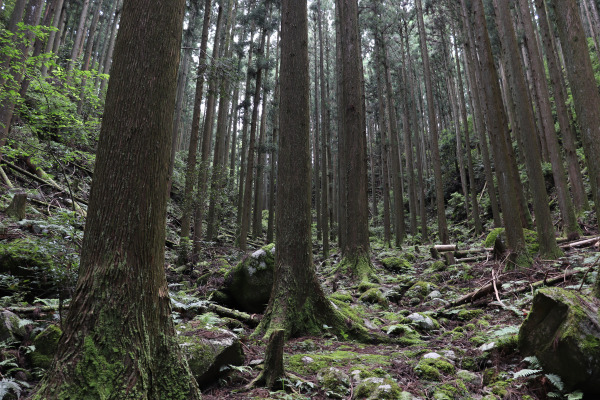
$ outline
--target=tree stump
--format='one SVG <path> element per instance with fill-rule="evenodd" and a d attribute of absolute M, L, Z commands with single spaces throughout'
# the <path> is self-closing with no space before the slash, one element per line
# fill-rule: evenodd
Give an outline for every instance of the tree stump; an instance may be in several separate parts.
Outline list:
<path fill-rule="evenodd" d="M 265 357 L 264 368 L 257 378 L 248 385 L 249 388 L 260 386 L 264 386 L 270 389 L 275 389 L 277 384 L 285 377 L 283 362 L 284 329 L 277 329 L 272 332 L 265 352 Z"/>
<path fill-rule="evenodd" d="M 20 220 L 24 219 L 26 215 L 26 209 L 27 193 L 16 193 L 13 198 L 10 204 L 6 210 L 6 214 L 10 217 Z"/>

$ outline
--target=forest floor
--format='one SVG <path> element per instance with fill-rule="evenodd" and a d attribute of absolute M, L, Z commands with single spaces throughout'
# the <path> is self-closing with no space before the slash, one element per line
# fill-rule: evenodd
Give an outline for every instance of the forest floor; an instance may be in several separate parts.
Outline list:
<path fill-rule="evenodd" d="M 245 358 L 244 366 L 232 366 L 222 377 L 203 388 L 203 399 L 395 399 L 510 399 L 581 398 L 561 390 L 553 379 L 517 350 L 518 329 L 530 310 L 534 289 L 546 283 L 588 293 L 597 275 L 594 269 L 600 255 L 597 246 L 566 249 L 565 256 L 557 260 L 536 259 L 530 268 L 511 269 L 482 249 L 485 235 L 458 245 L 460 250 L 479 249 L 466 261 L 448 265 L 430 254 L 430 245 L 408 243 L 400 250 L 387 248 L 374 236 L 372 244 L 372 260 L 377 272 L 377 282 L 360 283 L 334 276 L 332 272 L 340 257 L 335 251 L 326 261 L 318 257 L 319 247 L 315 242 L 315 264 L 325 292 L 333 300 L 344 303 L 381 342 L 368 344 L 354 342 L 340 335 L 325 334 L 288 340 L 284 348 L 284 367 L 288 376 L 280 391 L 246 387 L 260 372 L 266 344 L 249 338 L 254 328 L 241 322 L 235 331 L 241 340 Z M 28 179 L 27 193 L 31 199 L 25 220 L 17 221 L 0 211 L 0 308 L 3 315 L 9 310 L 18 315 L 21 332 L 0 337 L 0 399 L 25 399 L 44 373 L 44 368 L 32 366 L 33 337 L 50 323 L 59 324 L 59 298 L 66 300 L 74 287 L 84 217 L 68 210 L 68 197 Z M 246 256 L 234 247 L 230 236 L 223 234 L 217 242 L 206 242 L 199 262 L 177 267 L 177 249 L 167 242 L 167 264 L 165 268 L 173 297 L 206 300 L 223 285 L 223 266 L 235 265 Z M 175 240 L 177 210 L 170 204 L 169 239 Z M 4 190 L 0 195 L 0 210 L 6 210 L 15 191 Z M 394 269 L 386 268 L 383 263 L 392 257 L 399 257 L 408 262 Z M 194 316 L 175 314 L 176 322 L 181 323 Z M 81 179 L 82 192 L 89 188 L 89 178 Z M 365 381 L 383 384 L 366 390 Z M 389 393 L 378 392 L 377 387 L 390 386 Z M 459 305 L 457 300 L 470 294 L 471 299 Z M 215 315 L 215 325 L 229 326 Z M 586 237 L 599 234 L 584 227 Z M 26 264 L 33 267 L 25 272 L 21 267 Z"/>
<path fill-rule="evenodd" d="M 366 287 L 347 281 L 332 281 L 326 267 L 318 271 L 326 292 L 334 298 L 344 299 L 371 330 L 389 338 L 392 342 L 375 344 L 361 344 L 330 335 L 303 337 L 287 341 L 284 348 L 284 367 L 289 374 L 288 387 L 275 392 L 262 388 L 247 389 L 246 385 L 261 371 L 259 363 L 264 357 L 265 345 L 245 339 L 252 329 L 247 326 L 242 334 L 247 368 L 236 370 L 203 391 L 203 399 L 363 399 L 354 392 L 362 377 L 389 378 L 398 384 L 399 389 L 412 395 L 406 396 L 375 394 L 369 398 L 444 399 L 523 399 L 568 398 L 569 394 L 559 390 L 541 370 L 515 379 L 514 374 L 521 370 L 534 368 L 517 349 L 518 329 L 530 310 L 535 282 L 551 282 L 555 285 L 586 292 L 595 277 L 595 273 L 586 273 L 598 259 L 597 248 L 568 250 L 563 258 L 553 261 L 536 259 L 532 267 L 518 270 L 505 270 L 504 265 L 488 256 L 482 261 L 457 264 L 449 267 L 435 261 L 421 251 L 407 271 L 396 273 L 385 268 L 380 261 L 391 256 L 399 256 L 415 250 L 415 245 L 403 250 L 376 249 L 373 259 L 380 283 L 375 286 L 384 295 L 384 299 L 359 300 Z M 413 332 L 395 329 L 408 321 L 405 317 L 418 312 L 434 321 L 434 327 L 412 321 Z M 457 299 L 486 287 L 495 280 L 497 288 L 474 301 L 452 306 Z M 336 368 L 335 379 L 329 379 L 325 372 L 331 367 Z M 440 355 L 439 359 L 423 357 L 433 353 Z"/>

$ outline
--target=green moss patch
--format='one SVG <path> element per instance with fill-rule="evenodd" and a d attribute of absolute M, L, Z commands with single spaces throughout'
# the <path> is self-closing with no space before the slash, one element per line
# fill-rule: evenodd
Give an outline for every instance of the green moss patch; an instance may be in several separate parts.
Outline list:
<path fill-rule="evenodd" d="M 334 365 L 338 368 L 350 366 L 355 369 L 362 365 L 369 369 L 369 366 L 388 367 L 391 365 L 390 358 L 387 356 L 372 354 L 365 354 L 348 351 L 341 351 L 337 351 L 318 353 L 297 354 L 290 356 L 284 355 L 284 362 L 286 370 L 299 375 L 307 375 L 316 373 L 321 370 Z"/>

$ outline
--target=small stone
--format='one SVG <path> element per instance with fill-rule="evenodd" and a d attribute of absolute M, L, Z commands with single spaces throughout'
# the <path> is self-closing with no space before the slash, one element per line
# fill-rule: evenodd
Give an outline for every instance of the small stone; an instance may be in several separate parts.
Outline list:
<path fill-rule="evenodd" d="M 444 357 L 450 360 L 456 360 L 456 355 L 454 351 L 450 350 L 442 350 L 441 352 Z"/>
<path fill-rule="evenodd" d="M 426 316 L 424 316 L 418 313 L 414 313 L 407 316 L 407 318 L 411 320 L 413 324 L 414 324 L 418 327 L 424 330 L 431 330 L 436 328 L 435 324 L 432 319 Z"/>
<path fill-rule="evenodd" d="M 427 297 L 431 299 L 436 299 L 442 297 L 441 291 L 435 290 L 431 292 Z"/>
<path fill-rule="evenodd" d="M 488 351 L 494 348 L 495 346 L 495 342 L 491 342 L 480 346 L 478 349 L 483 352 Z"/>
<path fill-rule="evenodd" d="M 433 352 L 429 353 L 428 353 L 423 356 L 424 359 L 437 359 L 443 357 L 440 354 Z"/>
<path fill-rule="evenodd" d="M 314 359 L 308 356 L 303 356 L 305 357 L 301 357 L 303 358 L 301 359 L 304 364 L 309 364 L 314 362 Z"/>

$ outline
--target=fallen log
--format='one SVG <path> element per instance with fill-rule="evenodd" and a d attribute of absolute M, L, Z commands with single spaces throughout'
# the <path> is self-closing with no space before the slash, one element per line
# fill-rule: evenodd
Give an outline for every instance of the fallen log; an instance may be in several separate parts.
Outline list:
<path fill-rule="evenodd" d="M 36 175 L 29 172 L 3 159 L 3 163 L 11 169 L 24 175 L 42 184 L 47 185 L 61 192 L 61 193 L 70 194 L 68 190 L 61 187 L 56 184 L 57 183 L 47 181 L 41 178 Z M 88 205 L 88 202 L 76 196 L 73 196 L 73 199 L 81 204 Z"/>
<path fill-rule="evenodd" d="M 454 251 L 454 256 L 458 258 L 466 257 L 474 255 L 493 251 L 493 248 L 471 248 L 473 249 L 458 250 Z"/>
<path fill-rule="evenodd" d="M 580 247 L 586 247 L 594 245 L 596 242 L 600 241 L 600 236 L 596 236 L 596 237 L 586 239 L 561 245 L 559 246 L 563 249 L 570 249 Z"/>
<path fill-rule="evenodd" d="M 456 307 L 467 303 L 471 303 L 494 292 L 494 284 L 491 280 L 489 283 L 475 291 L 471 292 L 452 302 L 441 308 L 443 309 L 447 309 Z M 553 286 L 580 272 L 581 271 L 570 271 L 570 272 L 559 275 L 549 279 L 544 279 L 528 285 L 524 285 L 512 291 L 506 292 L 506 295 L 523 293 L 524 292 L 535 289 L 541 286 Z M 502 280 L 502 275 L 497 278 L 497 283 L 501 288 Z"/>

